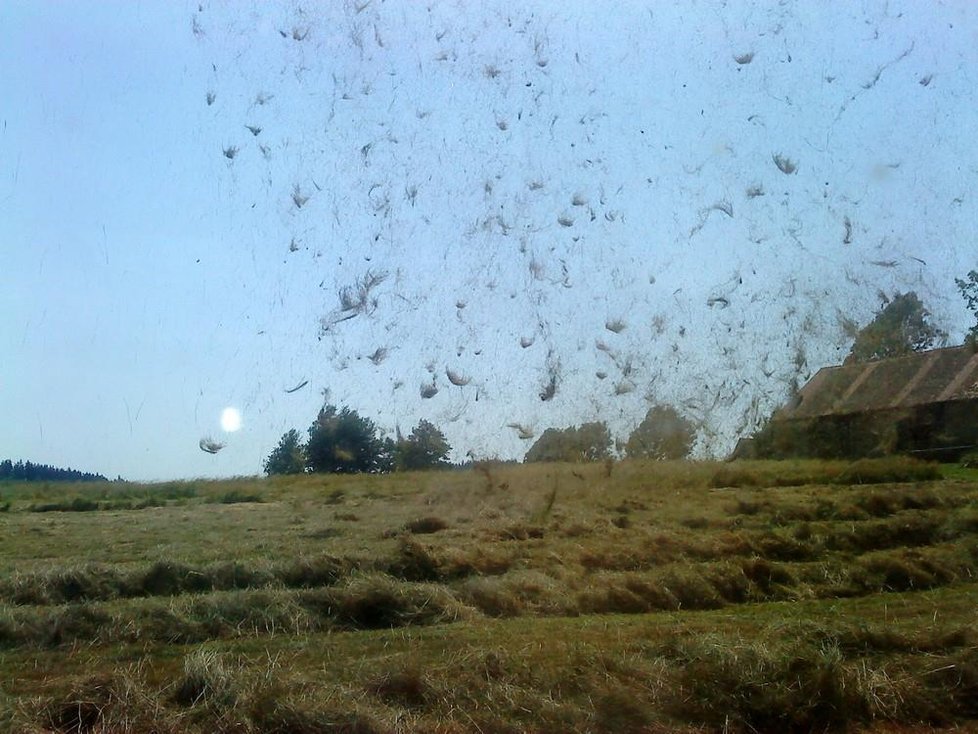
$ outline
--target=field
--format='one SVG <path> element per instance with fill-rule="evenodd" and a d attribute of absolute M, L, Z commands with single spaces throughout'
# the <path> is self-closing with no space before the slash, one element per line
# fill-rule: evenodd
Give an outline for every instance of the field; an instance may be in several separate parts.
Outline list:
<path fill-rule="evenodd" d="M 370 476 L 314 476 L 157 484 L 0 485 L 0 732 L 454 732 L 881 731 L 978 730 L 978 471 L 892 460 L 856 462 L 618 463 L 570 465 L 476 465 L 475 470 Z"/>

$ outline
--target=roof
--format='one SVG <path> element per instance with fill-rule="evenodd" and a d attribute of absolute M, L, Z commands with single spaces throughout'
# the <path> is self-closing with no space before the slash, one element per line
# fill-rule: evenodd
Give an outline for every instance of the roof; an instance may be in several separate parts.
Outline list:
<path fill-rule="evenodd" d="M 793 402 L 778 412 L 776 418 L 782 420 L 812 418 L 820 416 L 849 414 L 915 406 L 949 401 L 978 399 L 978 353 L 971 345 L 927 351 L 896 358 L 823 368 L 801 389 Z"/>

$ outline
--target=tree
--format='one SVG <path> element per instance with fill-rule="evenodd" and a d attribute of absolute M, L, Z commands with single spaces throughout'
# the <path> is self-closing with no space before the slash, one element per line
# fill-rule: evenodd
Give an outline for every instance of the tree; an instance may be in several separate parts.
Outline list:
<path fill-rule="evenodd" d="M 321 411 L 309 430 L 309 439 L 306 446 L 306 464 L 311 471 L 329 473 L 376 473 L 385 470 L 384 442 L 378 437 L 375 424 L 347 407 L 339 411 L 334 405 L 327 405 Z"/>
<path fill-rule="evenodd" d="M 300 441 L 300 435 L 297 430 L 292 429 L 281 437 L 278 445 L 271 453 L 264 463 L 263 467 L 266 474 L 271 475 L 281 475 L 300 474 L 304 472 L 306 464 L 305 450 Z"/>
<path fill-rule="evenodd" d="M 569 427 L 565 429 L 548 428 L 534 443 L 527 452 L 523 462 L 585 462 L 600 461 L 611 457 L 612 438 L 607 425 L 603 422 L 584 423 L 579 427 Z"/>
<path fill-rule="evenodd" d="M 929 322 L 931 315 L 916 294 L 912 291 L 905 294 L 895 294 L 892 301 L 884 297 L 883 306 L 872 322 L 859 331 L 849 354 L 845 360 L 846 364 L 903 356 L 911 353 L 929 349 L 946 339 L 947 334 Z"/>
<path fill-rule="evenodd" d="M 966 276 L 967 280 L 955 278 L 955 282 L 962 296 L 966 300 L 967 307 L 975 317 L 975 324 L 971 326 L 966 335 L 966 342 L 974 345 L 978 345 L 978 270 L 972 270 Z"/>
<path fill-rule="evenodd" d="M 686 458 L 691 451 L 696 437 L 696 431 L 693 423 L 678 413 L 673 407 L 666 405 L 656 405 L 649 410 L 643 420 L 630 435 L 625 445 L 625 453 L 628 458 L 648 458 L 658 460 L 674 460 Z"/>
<path fill-rule="evenodd" d="M 375 473 L 392 473 L 395 469 L 395 460 L 397 445 L 394 440 L 388 436 L 384 436 L 379 442 L 380 448 L 376 464 Z"/>
<path fill-rule="evenodd" d="M 448 465 L 447 458 L 451 448 L 443 433 L 431 423 L 426 420 L 422 419 L 407 438 L 399 440 L 396 444 L 394 452 L 394 458 L 395 468 L 399 471 L 405 471 L 435 468 L 442 468 Z"/>

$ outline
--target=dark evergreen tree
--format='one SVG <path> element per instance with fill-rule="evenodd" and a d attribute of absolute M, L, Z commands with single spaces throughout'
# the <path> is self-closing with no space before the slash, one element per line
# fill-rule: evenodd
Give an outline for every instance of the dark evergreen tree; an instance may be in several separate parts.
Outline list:
<path fill-rule="evenodd" d="M 300 435 L 297 430 L 292 429 L 281 437 L 278 445 L 271 453 L 264 463 L 263 467 L 266 474 L 271 475 L 281 475 L 300 474 L 304 472 L 306 467 L 305 449 L 300 440 Z"/>
<path fill-rule="evenodd" d="M 362 417 L 356 412 L 347 407 L 339 410 L 334 405 L 327 405 L 321 411 L 309 430 L 309 439 L 306 446 L 306 465 L 312 472 L 337 473 L 362 473 L 383 471 L 385 467 L 384 442 L 378 437 L 376 426 L 370 419 Z"/>
<path fill-rule="evenodd" d="M 422 419 L 407 438 L 398 441 L 395 447 L 394 458 L 395 468 L 400 471 L 418 470 L 436 468 L 443 468 L 448 466 L 447 458 L 451 448 L 443 433 L 431 423 Z"/>

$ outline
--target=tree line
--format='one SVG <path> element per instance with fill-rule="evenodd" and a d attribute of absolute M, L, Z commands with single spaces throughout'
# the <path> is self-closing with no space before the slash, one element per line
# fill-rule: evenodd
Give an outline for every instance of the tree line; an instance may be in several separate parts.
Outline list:
<path fill-rule="evenodd" d="M 383 436 L 374 423 L 350 408 L 325 405 L 309 429 L 306 442 L 295 428 L 286 433 L 264 463 L 264 471 L 270 475 L 314 472 L 335 473 L 373 473 L 444 468 L 451 466 L 448 460 L 451 448 L 443 433 L 430 422 L 422 419 L 406 438 L 398 430 L 395 437 Z M 693 449 L 697 434 L 696 425 L 671 405 L 663 403 L 652 407 L 627 440 L 616 445 L 606 423 L 598 421 L 562 428 L 547 428 L 530 447 L 524 457 L 524 462 L 586 462 L 603 461 L 620 456 L 638 459 L 673 460 L 688 458 Z M 850 321 L 843 323 L 854 343 L 845 359 L 846 364 L 897 357 L 945 345 L 949 335 L 933 323 L 931 314 L 917 294 L 912 291 L 889 296 L 880 292 L 881 306 L 874 318 L 862 328 Z M 964 279 L 955 279 L 955 284 L 977 322 L 967 331 L 965 343 L 978 346 L 978 270 L 971 270 Z"/>
<path fill-rule="evenodd" d="M 308 430 L 308 438 L 304 442 L 298 430 L 292 429 L 284 434 L 263 465 L 266 474 L 277 475 L 312 473 L 374 473 L 449 468 L 451 447 L 441 430 L 424 419 L 405 437 L 398 430 L 394 438 L 382 435 L 374 422 L 350 408 L 326 405 Z M 654 406 L 625 443 L 618 448 L 627 458 L 682 459 L 690 455 L 696 436 L 695 425 L 669 405 Z M 614 449 L 613 441 L 608 425 L 599 421 L 561 429 L 549 428 L 534 442 L 524 457 L 524 462 L 594 462 L 612 458 Z"/>
<path fill-rule="evenodd" d="M 451 447 L 443 433 L 430 422 L 422 419 L 406 438 L 397 430 L 395 438 L 383 436 L 374 422 L 348 407 L 339 408 L 334 405 L 325 405 L 308 430 L 308 437 L 305 443 L 296 428 L 286 432 L 264 463 L 264 471 L 270 475 L 313 473 L 385 473 L 401 471 L 447 468 Z"/>
<path fill-rule="evenodd" d="M 675 460 L 687 458 L 693 449 L 696 438 L 696 425 L 669 404 L 655 405 L 647 413 L 643 420 L 631 433 L 626 441 L 616 446 L 607 424 L 601 421 L 587 423 L 562 429 L 549 428 L 535 441 L 524 457 L 524 462 L 585 462 L 602 461 L 614 458 L 617 453 L 631 459 Z"/>
<path fill-rule="evenodd" d="M 0 460 L 0 481 L 9 480 L 19 481 L 80 482 L 109 481 L 104 475 L 84 472 L 69 468 L 60 468 L 44 464 L 39 464 L 29 461 L 19 460 L 15 462 L 10 459 Z"/>

